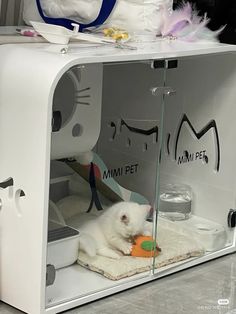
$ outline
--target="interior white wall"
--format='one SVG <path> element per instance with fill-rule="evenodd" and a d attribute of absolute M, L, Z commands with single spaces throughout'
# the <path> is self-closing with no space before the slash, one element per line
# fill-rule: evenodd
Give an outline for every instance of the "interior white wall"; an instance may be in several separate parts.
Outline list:
<path fill-rule="evenodd" d="M 0 26 L 17 25 L 23 24 L 22 17 L 23 1 L 19 0 L 0 0 Z"/>

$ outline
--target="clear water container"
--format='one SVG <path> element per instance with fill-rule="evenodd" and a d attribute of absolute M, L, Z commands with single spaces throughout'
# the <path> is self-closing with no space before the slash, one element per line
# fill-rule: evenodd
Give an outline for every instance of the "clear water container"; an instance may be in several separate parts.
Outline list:
<path fill-rule="evenodd" d="M 185 220 L 189 218 L 191 214 L 192 192 L 191 187 L 185 184 L 166 184 L 161 186 L 160 190 L 159 213 L 160 216 L 174 221 L 179 220 Z"/>

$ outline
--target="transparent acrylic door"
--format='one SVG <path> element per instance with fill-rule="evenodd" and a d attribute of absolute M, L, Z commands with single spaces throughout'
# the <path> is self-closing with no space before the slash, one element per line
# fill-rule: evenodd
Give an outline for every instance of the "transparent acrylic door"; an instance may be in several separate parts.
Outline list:
<path fill-rule="evenodd" d="M 153 259 L 151 254 L 147 249 L 132 255 L 148 253 L 148 257 L 142 257 L 130 256 L 130 249 L 138 234 L 153 236 L 156 205 L 160 150 L 161 146 L 163 107 L 163 95 L 152 96 L 151 88 L 164 86 L 164 69 L 153 69 L 150 62 L 134 62 L 130 63 L 107 64 L 103 65 L 102 95 L 100 99 L 101 80 L 96 85 L 96 76 L 92 74 L 101 70 L 100 65 L 95 66 L 91 65 L 80 68 L 74 68 L 64 75 L 58 85 L 54 97 L 54 111 L 60 111 L 62 123 L 61 128 L 52 134 L 52 154 L 49 217 L 49 221 L 62 223 L 64 228 L 68 226 L 80 234 L 70 234 L 59 249 L 58 258 L 64 257 L 70 244 L 74 249 L 78 240 L 79 248 L 76 259 L 72 258 L 71 263 L 57 266 L 55 282 L 47 287 L 47 306 L 50 307 L 71 300 L 96 293 L 94 299 L 123 289 L 134 285 L 148 277 L 152 271 Z M 112 213 L 100 227 L 100 231 L 95 230 L 96 226 L 92 229 L 87 225 L 84 229 L 84 224 L 102 215 L 115 203 L 128 202 L 119 206 L 117 214 Z M 89 245 L 101 237 L 101 233 L 107 233 L 115 230 L 115 235 L 110 233 L 106 250 L 97 247 L 96 256 L 89 256 Z M 57 247 L 53 244 L 48 243 L 48 263 L 53 251 L 55 258 Z M 122 238 L 123 244 L 116 244 L 111 240 L 116 237 Z M 64 108 L 67 91 L 70 95 L 68 107 Z M 74 89 L 77 102 L 74 106 L 72 94 Z M 72 133 L 76 125 L 80 127 L 80 132 Z M 101 111 L 93 109 L 100 106 L 101 100 Z M 56 233 L 51 224 L 52 234 Z M 83 239 L 88 246 L 84 248 Z M 90 121 L 91 117 L 95 117 L 94 121 Z M 92 110 L 88 114 L 85 110 Z M 70 146 L 74 140 L 75 145 Z M 84 145 L 80 151 L 80 145 Z"/>
<path fill-rule="evenodd" d="M 235 140 L 235 124 L 234 119 L 236 112 L 234 87 L 236 76 L 233 55 L 214 55 L 179 59 L 177 68 L 171 69 L 166 69 L 166 86 L 170 86 L 175 92 L 171 97 L 165 97 L 165 105 L 162 155 L 160 177 L 160 195 L 158 207 L 159 211 L 157 233 L 157 240 L 162 250 L 161 254 L 156 259 L 155 264 L 159 272 L 163 266 L 174 267 L 177 262 L 190 260 L 190 258 L 196 258 L 206 256 L 212 257 L 222 255 L 233 249 L 234 241 L 234 228 L 229 224 L 234 222 L 230 218 L 229 213 L 234 214 L 236 195 L 235 162 L 236 157 Z"/>

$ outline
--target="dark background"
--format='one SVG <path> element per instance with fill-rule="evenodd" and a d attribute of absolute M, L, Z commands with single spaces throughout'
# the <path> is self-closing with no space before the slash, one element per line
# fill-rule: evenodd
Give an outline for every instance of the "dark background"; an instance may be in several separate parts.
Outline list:
<path fill-rule="evenodd" d="M 221 26 L 226 25 L 225 29 L 223 31 L 219 36 L 220 41 L 225 43 L 236 44 L 236 0 L 188 0 L 188 2 L 195 4 L 195 5 L 199 11 L 199 13 L 203 15 L 207 11 L 207 16 L 211 19 L 208 27 L 213 30 L 219 29 Z M 182 2 L 182 0 L 174 0 L 175 6 Z"/>

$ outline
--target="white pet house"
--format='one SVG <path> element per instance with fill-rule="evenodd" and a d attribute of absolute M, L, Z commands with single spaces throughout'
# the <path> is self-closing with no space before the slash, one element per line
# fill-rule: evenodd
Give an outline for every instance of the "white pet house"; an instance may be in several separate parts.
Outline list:
<path fill-rule="evenodd" d="M 27 313 L 34 314 L 57 313 L 88 302 L 235 251 L 236 197 L 235 162 L 236 158 L 234 117 L 236 112 L 235 102 L 236 60 L 235 47 L 215 44 L 188 44 L 181 42 L 160 41 L 149 44 L 139 44 L 137 50 L 122 50 L 112 47 L 71 45 L 67 54 L 62 54 L 60 46 L 47 44 L 7 45 L 0 46 L 0 198 L 0 299 Z M 149 202 L 156 210 L 153 216 L 153 235 L 155 231 L 163 252 L 154 259 L 123 257 L 119 262 L 100 257 L 91 260 L 79 250 L 79 232 L 73 225 L 73 219 L 80 211 L 85 213 L 88 208 L 91 196 L 103 206 L 118 200 Z M 162 183 L 181 183 L 190 185 L 193 191 L 192 214 L 190 219 L 176 222 L 158 218 L 159 189 Z M 58 210 L 54 205 L 77 190 L 79 184 L 77 197 L 81 197 L 81 208 L 76 212 L 69 213 Z M 95 185 L 89 179 L 89 164 L 93 160 Z"/>

